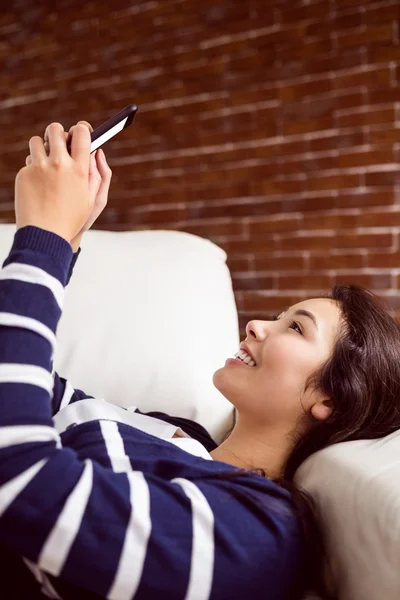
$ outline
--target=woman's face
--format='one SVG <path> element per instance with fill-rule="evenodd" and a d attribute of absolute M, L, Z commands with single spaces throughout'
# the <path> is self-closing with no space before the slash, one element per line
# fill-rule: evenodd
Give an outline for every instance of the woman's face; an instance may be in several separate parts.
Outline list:
<path fill-rule="evenodd" d="M 282 312 L 275 321 L 250 321 L 246 327 L 247 336 L 245 341 L 257 365 L 251 367 L 242 362 L 230 360 L 213 374 L 213 384 L 238 410 L 239 414 L 255 425 L 291 425 L 297 421 L 298 417 L 312 409 L 317 397 L 311 386 L 304 392 L 306 379 L 331 356 L 340 325 L 341 315 L 339 304 L 335 301 L 323 298 L 304 300 Z M 305 311 L 302 315 L 297 311 Z"/>

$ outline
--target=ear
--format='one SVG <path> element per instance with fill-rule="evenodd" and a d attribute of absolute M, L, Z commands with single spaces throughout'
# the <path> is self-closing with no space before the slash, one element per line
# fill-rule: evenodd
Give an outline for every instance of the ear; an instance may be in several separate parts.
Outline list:
<path fill-rule="evenodd" d="M 313 417 L 318 420 L 325 420 L 330 417 L 333 411 L 333 401 L 327 399 L 323 401 L 315 403 L 311 408 L 311 412 Z"/>

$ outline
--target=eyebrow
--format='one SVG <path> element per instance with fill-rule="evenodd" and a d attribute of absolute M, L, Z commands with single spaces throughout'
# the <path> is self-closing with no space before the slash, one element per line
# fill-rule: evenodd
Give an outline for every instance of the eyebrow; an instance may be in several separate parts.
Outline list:
<path fill-rule="evenodd" d="M 318 326 L 317 321 L 313 313 L 310 312 L 304 309 L 298 309 L 294 314 L 294 315 L 305 316 L 311 319 L 315 326 L 318 331 Z M 287 309 L 286 309 L 282 312 L 286 313 L 287 311 Z"/>

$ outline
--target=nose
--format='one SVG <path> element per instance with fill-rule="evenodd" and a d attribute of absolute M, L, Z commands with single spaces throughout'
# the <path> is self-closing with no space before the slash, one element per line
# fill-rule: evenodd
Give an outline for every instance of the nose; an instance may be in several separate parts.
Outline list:
<path fill-rule="evenodd" d="M 259 320 L 252 320 L 247 323 L 245 330 L 246 330 L 246 334 L 248 338 L 253 337 L 258 340 L 262 340 L 266 337 L 268 329 L 268 322 Z"/>

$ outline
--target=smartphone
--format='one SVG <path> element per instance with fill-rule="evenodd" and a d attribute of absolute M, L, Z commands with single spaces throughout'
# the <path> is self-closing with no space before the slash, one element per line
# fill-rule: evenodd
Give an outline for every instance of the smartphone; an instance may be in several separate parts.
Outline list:
<path fill-rule="evenodd" d="M 134 104 L 130 104 L 114 116 L 102 124 L 91 133 L 91 144 L 90 153 L 92 153 L 121 131 L 131 125 L 139 108 Z M 69 141 L 66 146 L 70 155 L 71 149 L 71 141 Z"/>

